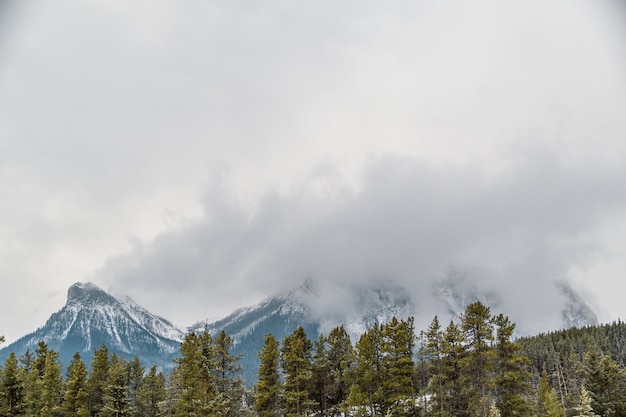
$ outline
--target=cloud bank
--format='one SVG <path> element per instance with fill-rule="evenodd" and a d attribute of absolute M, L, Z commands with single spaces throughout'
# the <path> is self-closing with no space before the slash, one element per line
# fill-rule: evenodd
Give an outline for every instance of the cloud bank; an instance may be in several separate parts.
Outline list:
<path fill-rule="evenodd" d="M 203 319 L 202 314 L 227 314 L 234 304 L 247 305 L 264 296 L 289 289 L 308 278 L 315 280 L 329 311 L 338 311 L 349 306 L 353 289 L 384 280 L 404 286 L 424 312 L 431 315 L 431 288 L 452 272 L 462 272 L 470 284 L 485 292 L 494 292 L 502 299 L 501 308 L 528 328 L 540 328 L 557 323 L 562 302 L 555 281 L 575 281 L 572 271 L 589 269 L 605 250 L 600 229 L 604 222 L 623 222 L 626 194 L 622 179 L 626 171 L 623 165 L 601 165 L 562 161 L 556 153 L 530 153 L 495 175 L 474 164 L 444 168 L 402 156 L 374 158 L 365 163 L 356 189 L 349 189 L 329 164 L 286 192 L 268 192 L 252 212 L 242 207 L 231 193 L 227 178 L 214 185 L 204 198 L 205 210 L 203 219 L 162 234 L 149 244 L 140 244 L 130 253 L 110 260 L 100 273 L 112 285 L 127 289 L 139 299 L 180 322 Z"/>
<path fill-rule="evenodd" d="M 63 304 L 66 288 L 79 279 L 113 284 L 157 311 L 184 324 L 207 316 L 217 316 L 308 276 L 335 283 L 328 291 L 349 297 L 351 284 L 390 277 L 419 293 L 421 284 L 458 269 L 489 286 L 501 287 L 513 299 L 526 292 L 523 282 L 538 286 L 547 306 L 551 295 L 543 281 L 566 277 L 582 288 L 592 287 L 609 318 L 626 313 L 616 295 L 622 287 L 625 224 L 621 216 L 620 166 L 626 165 L 626 23 L 623 2 L 610 0 L 500 1 L 448 1 L 384 2 L 321 1 L 307 4 L 277 0 L 232 2 L 141 0 L 130 2 L 64 0 L 25 2 L 7 0 L 0 4 L 0 270 L 4 287 L 0 297 L 1 314 L 13 317 L 0 331 L 9 341 L 35 328 Z"/>

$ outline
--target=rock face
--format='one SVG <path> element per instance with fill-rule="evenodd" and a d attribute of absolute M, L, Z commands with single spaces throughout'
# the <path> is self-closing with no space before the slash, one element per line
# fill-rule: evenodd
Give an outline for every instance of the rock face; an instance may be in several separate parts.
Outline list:
<path fill-rule="evenodd" d="M 0 360 L 4 360 L 12 350 L 20 356 L 28 349 L 34 351 L 40 341 L 44 341 L 49 348 L 58 352 L 63 365 L 68 365 L 74 353 L 78 352 L 89 367 L 94 349 L 106 345 L 111 353 L 115 353 L 122 357 L 131 358 L 137 355 L 146 364 L 155 364 L 163 369 L 172 368 L 172 359 L 177 353 L 185 333 L 166 320 L 150 313 L 126 297 L 116 298 L 92 283 L 77 283 L 69 287 L 67 301 L 64 307 L 49 318 L 45 325 L 30 334 L 23 337 L 0 351 Z"/>

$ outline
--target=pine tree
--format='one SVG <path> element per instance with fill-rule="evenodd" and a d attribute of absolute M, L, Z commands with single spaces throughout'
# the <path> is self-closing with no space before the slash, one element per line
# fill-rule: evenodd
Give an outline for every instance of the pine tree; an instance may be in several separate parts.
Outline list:
<path fill-rule="evenodd" d="M 29 371 L 26 375 L 25 381 L 27 389 L 26 390 L 26 410 L 28 414 L 35 415 L 39 415 L 43 409 L 44 405 L 42 397 L 43 393 L 43 378 L 46 361 L 49 352 L 47 344 L 42 341 L 40 341 L 35 351 L 35 355 L 28 367 Z"/>
<path fill-rule="evenodd" d="M 185 337 L 180 349 L 182 355 L 174 360 L 176 366 L 170 377 L 171 394 L 173 407 L 172 412 L 174 416 L 202 415 L 201 405 L 204 398 L 202 394 L 202 389 L 207 387 L 200 387 L 201 367 L 201 355 L 199 339 L 195 333 L 190 333 Z"/>
<path fill-rule="evenodd" d="M 607 355 L 600 355 L 599 351 L 595 348 L 591 348 L 584 356 L 583 363 L 583 371 L 585 379 L 585 385 L 592 400 L 591 404 L 594 410 L 604 417 L 622 417 L 626 416 L 626 386 L 624 380 L 626 376 L 626 369 L 622 368 Z"/>
<path fill-rule="evenodd" d="M 580 388 L 580 402 L 579 406 L 575 408 L 576 413 L 573 417 L 601 417 L 595 413 L 591 405 L 592 400 L 590 395 L 584 385 Z"/>
<path fill-rule="evenodd" d="M 176 367 L 170 377 L 173 412 L 175 416 L 187 416 L 191 415 L 204 416 L 213 416 L 225 413 L 226 405 L 221 394 L 217 390 L 215 379 L 215 348 L 213 339 L 206 329 L 200 336 L 193 333 L 188 334 L 181 345 L 181 357 L 175 359 Z"/>
<path fill-rule="evenodd" d="M 243 382 L 240 375 L 243 368 L 239 364 L 241 357 L 240 355 L 232 355 L 231 350 L 233 346 L 232 339 L 222 330 L 215 340 L 215 369 L 217 392 L 222 396 L 226 409 L 225 415 L 229 417 L 239 415 L 239 411 L 242 405 L 242 398 L 244 391 L 243 386 Z"/>
<path fill-rule="evenodd" d="M 444 331 L 441 343 L 441 370 L 439 378 L 441 379 L 442 394 L 441 407 L 438 415 L 444 416 L 453 415 L 463 417 L 467 416 L 468 401 L 468 397 L 463 385 L 463 380 L 461 372 L 461 367 L 466 355 L 465 342 L 460 328 L 452 321 L 451 321 Z"/>
<path fill-rule="evenodd" d="M 372 327 L 365 331 L 360 337 L 355 346 L 356 356 L 356 363 L 354 369 L 354 378 L 355 382 L 351 389 L 348 403 L 352 406 L 362 406 L 366 404 L 369 411 L 363 410 L 374 415 L 382 415 L 381 404 L 384 404 L 384 394 L 382 386 L 384 378 L 382 343 L 383 343 L 382 329 L 376 322 Z"/>
<path fill-rule="evenodd" d="M 104 403 L 100 415 L 103 417 L 125 417 L 130 415 L 131 409 L 131 404 L 129 396 L 129 376 L 126 361 L 112 354 L 111 361 L 103 391 L 103 399 Z"/>
<path fill-rule="evenodd" d="M 86 383 L 87 401 L 89 412 L 92 417 L 101 415 L 100 413 L 104 406 L 104 392 L 108 377 L 110 364 L 109 352 L 107 346 L 103 344 L 99 349 L 94 349 L 94 355 L 91 364 L 91 371 Z"/>
<path fill-rule="evenodd" d="M 0 415 L 4 417 L 21 416 L 25 408 L 25 393 L 24 376 L 20 369 L 14 352 L 11 352 L 5 362 L 4 369 L 2 369 L 0 381 Z"/>
<path fill-rule="evenodd" d="M 430 407 L 433 411 L 435 415 L 439 416 L 444 415 L 445 410 L 444 401 L 444 384 L 443 365 L 442 361 L 443 355 L 442 349 L 443 345 L 443 331 L 436 315 L 423 335 L 424 340 L 420 348 L 420 353 L 425 359 L 428 364 L 428 372 L 431 376 L 427 390 L 432 396 Z"/>
<path fill-rule="evenodd" d="M 86 417 L 89 415 L 88 406 L 87 391 L 86 386 L 88 373 L 85 364 L 82 360 L 79 352 L 75 353 L 66 373 L 66 379 L 64 391 L 63 410 L 64 414 L 68 417 Z"/>
<path fill-rule="evenodd" d="M 43 372 L 41 380 L 41 401 L 42 407 L 39 415 L 43 417 L 60 415 L 61 403 L 63 396 L 63 383 L 61 373 L 61 366 L 59 360 L 59 356 L 57 352 L 51 350 L 46 354 Z"/>
<path fill-rule="evenodd" d="M 528 416 L 531 412 L 531 407 L 529 401 L 532 389 L 530 382 L 531 374 L 528 370 L 530 366 L 530 360 L 520 353 L 521 348 L 511 340 L 516 325 L 505 316 L 500 314 L 493 319 L 496 327 L 496 343 L 495 347 L 496 357 L 495 370 L 496 374 L 495 381 L 496 405 L 500 412 L 502 417 L 517 417 Z"/>
<path fill-rule="evenodd" d="M 300 326 L 289 335 L 285 337 L 281 351 L 281 364 L 285 377 L 284 388 L 287 416 L 298 416 L 310 410 L 312 405 L 309 399 L 309 385 L 311 377 L 311 355 L 312 343 L 308 338 L 302 326 Z"/>
<path fill-rule="evenodd" d="M 467 306 L 461 318 L 461 327 L 463 332 L 467 354 L 463 359 L 461 363 L 463 386 L 468 396 L 469 404 L 468 412 L 471 417 L 487 417 L 492 399 L 491 394 L 493 383 L 492 373 L 494 365 L 494 353 L 490 346 L 493 339 L 493 326 L 490 308 L 479 302 L 475 302 Z"/>
<path fill-rule="evenodd" d="M 383 337 L 382 347 L 384 378 L 382 382 L 382 387 L 384 396 L 381 405 L 383 407 L 382 411 L 386 414 L 389 407 L 396 409 L 406 409 L 407 399 L 413 399 L 415 392 L 413 385 L 413 375 L 414 369 L 413 354 L 414 340 L 415 336 L 414 331 L 414 320 L 412 316 L 405 320 L 399 320 L 394 316 L 391 321 L 384 325 L 382 333 Z"/>
<path fill-rule="evenodd" d="M 549 386 L 547 374 L 546 370 L 544 369 L 541 375 L 537 395 L 537 409 L 536 413 L 538 417 L 565 417 L 565 412 L 559 400 L 555 389 Z"/>
<path fill-rule="evenodd" d="M 343 325 L 331 330 L 327 338 L 328 351 L 327 354 L 330 372 L 330 385 L 328 389 L 328 402 L 329 406 L 338 406 L 347 400 L 350 391 L 350 387 L 353 382 L 350 373 L 350 371 L 355 361 L 355 353 L 350 338 Z"/>
<path fill-rule="evenodd" d="M 260 361 L 258 379 L 256 386 L 255 403 L 255 407 L 260 417 L 277 417 L 280 413 L 281 407 L 280 403 L 281 393 L 281 388 L 279 372 L 279 346 L 278 342 L 272 334 L 267 334 L 264 339 L 264 345 L 258 355 Z"/>
<path fill-rule="evenodd" d="M 140 417 L 144 415 L 139 412 L 139 405 L 138 394 L 144 381 L 145 368 L 141 363 L 138 357 L 136 355 L 131 361 L 127 363 L 128 383 L 128 395 L 130 403 L 129 408 L 129 415 L 132 417 Z"/>
<path fill-rule="evenodd" d="M 161 372 L 157 372 L 156 365 L 153 365 L 148 373 L 144 378 L 137 391 L 137 407 L 138 411 L 137 415 L 143 417 L 156 417 L 163 414 L 163 410 L 166 397 L 165 377 Z"/>
<path fill-rule="evenodd" d="M 327 411 L 329 407 L 329 393 L 331 385 L 331 373 L 330 362 L 328 357 L 327 338 L 321 333 L 314 345 L 314 352 L 312 362 L 311 395 L 311 399 L 315 402 L 316 412 L 323 416 L 327 416 Z"/>

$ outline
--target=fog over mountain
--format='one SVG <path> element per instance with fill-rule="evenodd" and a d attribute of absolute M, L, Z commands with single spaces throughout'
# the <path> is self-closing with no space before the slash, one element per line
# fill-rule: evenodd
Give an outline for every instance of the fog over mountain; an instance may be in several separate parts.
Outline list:
<path fill-rule="evenodd" d="M 235 298 L 246 304 L 257 294 L 287 288 L 305 277 L 315 280 L 320 296 L 313 307 L 325 313 L 353 308 L 357 288 L 367 282 L 391 281 L 407 289 L 419 310 L 436 313 L 431 294 L 432 289 L 454 276 L 456 285 L 470 294 L 492 294 L 502 310 L 520 323 L 525 332 L 557 328 L 566 299 L 557 283 L 565 281 L 578 287 L 573 270 L 586 268 L 602 251 L 602 243 L 594 234 L 603 219 L 617 218 L 626 205 L 626 191 L 621 181 L 626 167 L 606 165 L 587 170 L 584 164 L 568 162 L 551 153 L 524 159 L 495 175 L 482 171 L 476 164 L 459 168 L 441 169 L 411 158 L 375 158 L 368 163 L 355 190 L 338 193 L 343 185 L 330 169 L 317 171 L 304 186 L 266 195 L 251 214 L 237 204 L 226 181 L 216 184 L 206 198 L 205 219 L 160 235 L 151 243 L 139 244 L 129 254 L 110 260 L 100 274 L 105 280 L 130 292 L 145 304 L 155 306 L 160 314 L 183 322 L 190 312 L 209 312 L 227 308 Z M 593 285 L 579 286 L 589 304 L 594 305 Z M 179 309 L 183 299 L 186 309 Z"/>
<path fill-rule="evenodd" d="M 438 308 L 428 295 L 448 279 L 498 300 L 500 308 L 528 330 L 547 328 L 576 293 L 605 321 L 625 317 L 626 180 L 626 7 L 623 0 L 510 0 L 381 2 L 250 0 L 237 1 L 109 0 L 0 1 L 0 311 L 4 319 L 0 332 L 10 342 L 40 325 L 65 302 L 66 288 L 78 281 L 90 281 L 104 289 L 128 295 L 149 310 L 183 327 L 203 318 L 216 319 L 311 279 L 320 291 L 312 309 L 332 313 L 353 309 L 360 284 L 390 282 L 406 288 L 417 309 L 429 314 Z M 576 292 L 562 291 L 564 281 Z"/>

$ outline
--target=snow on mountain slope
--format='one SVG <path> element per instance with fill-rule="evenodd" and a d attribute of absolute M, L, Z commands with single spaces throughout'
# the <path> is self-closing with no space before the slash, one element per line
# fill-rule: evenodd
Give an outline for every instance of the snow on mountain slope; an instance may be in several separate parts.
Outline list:
<path fill-rule="evenodd" d="M 180 342 L 184 336 L 184 332 L 162 318 L 152 314 L 138 305 L 128 298 L 116 298 L 92 283 L 77 283 L 69 287 L 67 301 L 64 307 L 50 317 L 44 326 L 18 340 L 0 351 L 0 360 L 14 350 L 19 356 L 28 349 L 34 351 L 40 341 L 44 341 L 49 348 L 59 352 L 62 363 L 66 366 L 75 352 L 79 352 L 88 365 L 95 349 L 107 344 L 109 351 L 125 357 L 139 356 L 146 364 L 156 364 L 162 367 L 171 367 L 170 361 L 178 351 Z"/>

